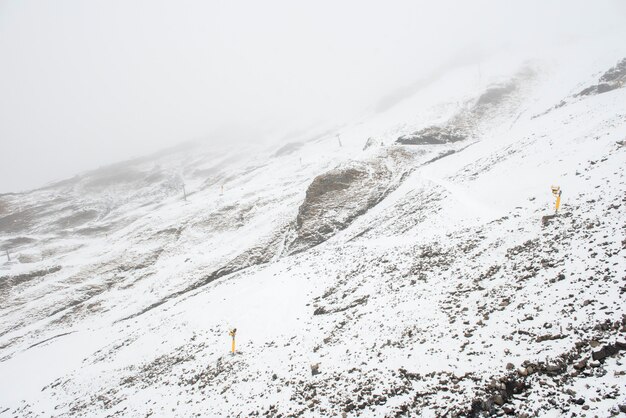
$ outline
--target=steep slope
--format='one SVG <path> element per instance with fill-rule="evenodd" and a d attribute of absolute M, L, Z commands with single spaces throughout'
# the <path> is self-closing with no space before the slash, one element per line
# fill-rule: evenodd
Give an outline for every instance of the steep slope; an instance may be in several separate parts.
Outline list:
<path fill-rule="evenodd" d="M 123 178 L 92 173 L 63 184 L 21 195 L 0 195 L 4 229 L 0 237 L 13 256 L 0 269 L 0 375 L 11 377 L 0 382 L 0 416 L 150 416 L 444 416 L 500 414 L 611 415 L 626 403 L 624 385 L 626 233 L 626 88 L 577 97 L 554 109 L 552 105 L 574 95 L 623 57 L 611 54 L 583 64 L 566 58 L 548 71 L 538 64 L 533 78 L 515 100 L 463 114 L 480 127 L 464 140 L 362 147 L 370 137 L 385 145 L 428 126 L 443 126 L 458 115 L 458 102 L 478 103 L 493 79 L 469 86 L 472 70 L 453 72 L 403 105 L 341 129 L 342 148 L 333 131 L 289 149 L 252 150 L 246 156 L 195 147 L 130 163 Z M 544 225 L 541 217 L 554 213 L 550 185 L 561 185 L 564 200 L 559 214 Z M 238 328 L 236 355 L 229 354 L 231 326 Z M 518 66 L 498 79 L 516 78 Z"/>

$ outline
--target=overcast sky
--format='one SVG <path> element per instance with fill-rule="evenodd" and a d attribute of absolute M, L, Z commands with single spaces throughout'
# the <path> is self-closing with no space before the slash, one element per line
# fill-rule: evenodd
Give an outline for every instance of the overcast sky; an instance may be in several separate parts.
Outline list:
<path fill-rule="evenodd" d="M 28 189 L 102 165 L 147 153 L 187 140 L 202 138 L 212 141 L 246 141 L 279 137 L 290 131 L 348 120 L 373 105 L 382 97 L 460 55 L 487 54 L 502 48 L 535 48 L 547 43 L 563 42 L 617 31 L 626 21 L 626 1 L 547 0 L 527 1 L 386 1 L 206 0 L 201 1 L 65 0 L 0 0 L 0 192 Z"/>

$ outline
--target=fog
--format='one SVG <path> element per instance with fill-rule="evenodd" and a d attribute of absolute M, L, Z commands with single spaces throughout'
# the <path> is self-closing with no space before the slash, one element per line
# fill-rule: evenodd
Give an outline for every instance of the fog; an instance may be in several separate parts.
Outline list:
<path fill-rule="evenodd" d="M 455 62 L 477 60 L 502 50 L 535 51 L 542 48 L 609 34 L 622 34 L 626 15 L 625 1 L 417 1 L 199 1 L 125 0 L 103 1 L 5 1 L 0 1 L 0 192 L 25 190 L 93 168 L 151 152 L 189 140 L 240 143 L 278 140 L 288 133 L 341 123 L 372 109 L 388 106 L 384 100 L 391 94 L 402 95 L 404 87 Z"/>

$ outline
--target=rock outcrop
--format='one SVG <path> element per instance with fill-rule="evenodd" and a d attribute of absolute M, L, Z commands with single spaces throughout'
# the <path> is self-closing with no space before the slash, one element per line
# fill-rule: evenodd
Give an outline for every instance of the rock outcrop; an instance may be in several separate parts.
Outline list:
<path fill-rule="evenodd" d="M 491 117 L 515 95 L 519 93 L 524 83 L 534 76 L 534 72 L 529 68 L 524 68 L 507 82 L 493 85 L 487 88 L 470 107 L 459 111 L 443 124 L 429 126 L 409 134 L 401 136 L 396 140 L 397 143 L 407 145 L 423 145 L 452 143 L 464 140 L 474 135 L 475 128 L 483 121 Z"/>
<path fill-rule="evenodd" d="M 300 207 L 296 220 L 296 237 L 289 246 L 289 253 L 300 252 L 323 242 L 348 226 L 354 219 L 363 214 L 378 203 L 391 191 L 398 185 L 407 169 L 403 163 L 408 162 L 412 154 L 398 148 L 392 148 L 376 158 L 365 161 L 355 161 L 348 163 L 316 177 L 307 189 L 305 199 Z"/>
<path fill-rule="evenodd" d="M 623 58 L 618 64 L 607 71 L 599 78 L 598 84 L 592 85 L 584 89 L 574 96 L 585 96 L 601 94 L 623 87 L 626 83 L 626 58 Z"/>

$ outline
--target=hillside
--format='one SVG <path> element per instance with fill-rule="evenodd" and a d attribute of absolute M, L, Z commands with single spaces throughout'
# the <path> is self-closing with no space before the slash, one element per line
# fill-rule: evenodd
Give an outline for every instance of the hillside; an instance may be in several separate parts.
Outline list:
<path fill-rule="evenodd" d="M 495 60 L 484 64 L 479 79 L 473 66 L 456 67 L 391 108 L 328 132 L 312 132 L 273 147 L 215 148 L 199 142 L 91 172 L 26 193 L 0 195 L 0 377 L 0 416 L 470 416 L 493 415 L 608 416 L 626 411 L 625 363 L 626 333 L 626 53 L 619 51 L 567 51 L 552 60 Z M 560 211 L 555 217 L 551 185 L 559 185 L 563 193 Z M 237 354 L 230 355 L 229 328 L 237 328 Z"/>

